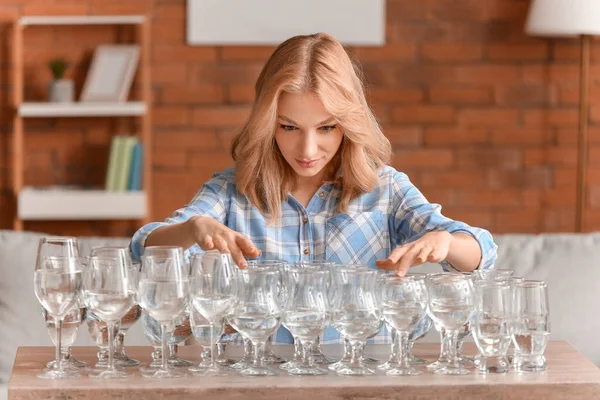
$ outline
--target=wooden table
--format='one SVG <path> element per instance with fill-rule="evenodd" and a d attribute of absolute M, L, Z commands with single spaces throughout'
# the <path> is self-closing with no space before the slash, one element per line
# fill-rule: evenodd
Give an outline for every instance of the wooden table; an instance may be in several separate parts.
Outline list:
<path fill-rule="evenodd" d="M 180 379 L 162 380 L 144 379 L 135 368 L 129 370 L 135 374 L 130 378 L 122 380 L 95 380 L 85 377 L 73 380 L 51 381 L 39 379 L 35 376 L 48 360 L 53 359 L 54 349 L 50 347 L 19 347 L 9 385 L 9 400 L 56 399 L 123 399 L 132 400 L 175 399 L 247 400 L 252 398 L 272 400 L 289 399 L 294 400 L 341 399 L 392 399 L 396 398 L 425 399 L 534 399 L 538 400 L 557 399 L 600 399 L 600 370 L 565 341 L 554 341 L 549 343 L 546 353 L 548 368 L 547 372 L 519 374 L 514 373 L 481 375 L 476 372 L 463 376 L 438 376 L 428 372 L 416 377 L 390 377 L 380 374 L 368 377 L 340 377 L 333 373 L 326 376 L 310 377 L 290 376 L 283 372 L 277 377 L 243 377 L 232 373 L 230 377 L 204 378 L 190 375 Z M 416 343 L 415 355 L 431 360 L 436 359 L 440 344 L 430 343 Z M 93 365 L 97 349 L 90 347 L 73 348 L 73 355 Z M 151 347 L 129 347 L 129 355 L 147 364 L 150 357 Z M 370 345 L 366 354 L 382 359 L 388 358 L 389 345 Z M 180 347 L 180 357 L 198 362 L 199 348 L 194 346 Z M 323 346 L 325 354 L 339 354 L 339 345 L 327 345 Z M 292 348 L 286 345 L 274 347 L 279 355 L 290 355 Z M 473 343 L 465 343 L 465 354 L 473 354 L 475 349 Z M 230 348 L 232 355 L 239 355 L 239 348 Z"/>

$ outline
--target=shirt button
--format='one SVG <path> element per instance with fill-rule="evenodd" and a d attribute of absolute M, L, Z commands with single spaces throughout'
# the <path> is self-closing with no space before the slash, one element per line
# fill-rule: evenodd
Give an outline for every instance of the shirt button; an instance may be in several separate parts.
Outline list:
<path fill-rule="evenodd" d="M 303 252 L 305 255 L 309 255 L 310 254 L 310 250 L 307 248 L 305 248 Z"/>
<path fill-rule="evenodd" d="M 325 196 L 324 192 L 320 192 L 318 196 L 321 198 L 323 198 Z"/>
<path fill-rule="evenodd" d="M 303 219 L 303 223 L 305 224 L 308 223 L 309 220 L 308 217 L 304 217 Z"/>

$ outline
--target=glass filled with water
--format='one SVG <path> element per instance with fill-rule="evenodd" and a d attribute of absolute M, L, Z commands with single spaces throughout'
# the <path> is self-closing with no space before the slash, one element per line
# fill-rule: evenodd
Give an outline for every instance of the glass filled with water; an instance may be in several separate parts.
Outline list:
<path fill-rule="evenodd" d="M 481 281 L 476 283 L 476 297 L 475 310 L 472 320 L 471 325 L 476 345 L 481 355 L 476 366 L 477 370 L 482 374 L 493 373 L 506 373 L 509 369 L 509 363 L 506 355 L 510 341 L 511 318 L 510 314 L 511 300 L 511 287 L 506 281 Z"/>
<path fill-rule="evenodd" d="M 524 282 L 517 284 L 515 288 L 513 309 L 514 319 L 512 330 L 512 340 L 515 347 L 515 355 L 513 361 L 513 367 L 518 372 L 538 372 L 545 371 L 547 367 L 544 352 L 550 336 L 550 326 L 548 292 L 546 283 L 542 281 L 526 280 Z"/>
<path fill-rule="evenodd" d="M 82 272 L 79 258 L 71 257 L 48 256 L 37 263 L 34 275 L 34 289 L 36 297 L 46 312 L 54 318 L 56 327 L 55 344 L 56 349 L 55 356 L 56 362 L 53 368 L 36 376 L 45 379 L 66 379 L 80 376 L 78 372 L 70 368 L 65 369 L 64 364 L 61 360 L 61 342 L 62 334 L 61 329 L 64 318 L 74 309 L 78 309 L 82 291 Z"/>

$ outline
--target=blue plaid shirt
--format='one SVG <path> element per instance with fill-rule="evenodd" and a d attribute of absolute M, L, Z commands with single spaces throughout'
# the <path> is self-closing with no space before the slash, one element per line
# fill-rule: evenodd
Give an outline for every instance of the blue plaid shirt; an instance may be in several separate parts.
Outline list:
<path fill-rule="evenodd" d="M 376 269 L 375 261 L 387 258 L 391 251 L 398 246 L 418 239 L 428 232 L 436 231 L 461 232 L 471 234 L 479 243 L 483 255 L 478 268 L 492 268 L 497 255 L 497 248 L 489 232 L 443 216 L 440 212 L 442 206 L 429 203 L 405 174 L 387 166 L 379 171 L 377 184 L 374 190 L 353 200 L 344 214 L 336 211 L 342 188 L 336 183 L 327 183 L 321 186 L 306 207 L 290 195 L 282 204 L 282 217 L 272 225 L 250 201 L 236 189 L 234 167 L 215 174 L 200 190 L 188 205 L 176 211 L 163 222 L 150 223 L 138 230 L 132 238 L 131 247 L 133 257 L 139 260 L 143 252 L 145 242 L 150 233 L 162 226 L 184 222 L 193 216 L 202 215 L 211 217 L 251 239 L 255 246 L 262 251 L 261 260 L 283 260 L 289 262 L 326 260 L 341 264 L 362 264 Z M 331 327 L 325 333 L 323 342 L 335 342 L 339 340 L 339 333 Z M 277 342 L 292 343 L 292 336 L 282 327 L 277 335 Z M 385 329 L 369 342 L 389 343 L 389 333 Z M 197 244 L 186 250 L 186 255 L 203 251 Z M 440 263 L 444 270 L 453 270 L 452 266 L 445 261 Z"/>

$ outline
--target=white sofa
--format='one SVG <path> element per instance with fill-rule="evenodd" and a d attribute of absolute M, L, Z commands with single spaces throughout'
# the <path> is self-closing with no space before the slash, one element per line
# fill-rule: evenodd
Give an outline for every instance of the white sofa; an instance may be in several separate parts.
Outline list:
<path fill-rule="evenodd" d="M 552 331 L 551 339 L 567 340 L 593 362 L 600 367 L 600 344 L 595 340 L 600 329 L 600 320 L 595 312 L 600 309 L 600 232 L 591 234 L 497 235 L 495 239 L 499 247 L 499 255 L 496 267 L 514 269 L 517 275 L 532 279 L 542 279 L 548 283 L 550 299 Z M 51 342 L 41 316 L 39 304 L 33 292 L 33 274 L 37 246 L 41 233 L 0 231 L 0 320 L 1 324 L 0 357 L 0 400 L 6 396 L 6 386 L 10 375 L 17 346 L 49 346 Z M 83 254 L 88 254 L 90 247 L 109 244 L 127 245 L 130 238 L 80 238 L 79 242 Z M 139 324 L 135 324 L 127 336 L 126 345 L 148 345 Z M 86 328 L 82 326 L 75 345 L 93 345 Z M 424 265 L 413 270 L 440 271 L 439 265 Z M 431 332 L 425 340 L 439 340 L 437 333 Z"/>

